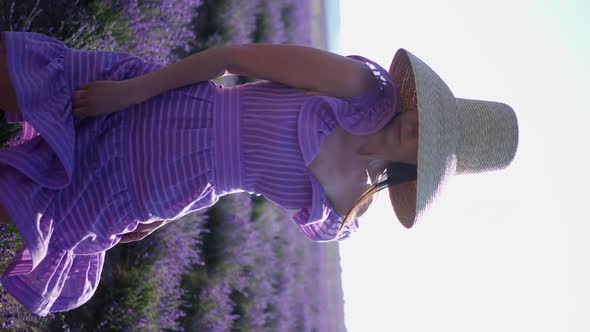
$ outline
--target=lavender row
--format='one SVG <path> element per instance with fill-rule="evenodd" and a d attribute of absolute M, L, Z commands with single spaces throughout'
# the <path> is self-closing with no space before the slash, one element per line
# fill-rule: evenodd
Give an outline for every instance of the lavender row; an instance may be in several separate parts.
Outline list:
<path fill-rule="evenodd" d="M 201 0 L 108 0 L 103 2 L 100 8 L 108 8 L 119 14 L 118 20 L 127 25 L 127 49 L 123 51 L 135 54 L 151 62 L 167 64 L 179 60 L 171 51 L 179 46 L 185 51 L 189 51 L 189 42 L 196 37 L 190 26 L 191 21 L 196 14 L 198 8 L 201 4 Z"/>
<path fill-rule="evenodd" d="M 324 257 L 320 254 L 323 249 L 322 245 L 307 240 L 299 230 L 278 206 L 263 200 L 254 207 L 258 216 L 252 217 L 250 196 L 246 194 L 237 194 L 220 201 L 214 208 L 220 211 L 215 227 L 224 231 L 214 241 L 224 243 L 219 248 L 219 257 L 214 266 L 207 266 L 211 278 L 201 291 L 198 301 L 199 306 L 190 326 L 196 330 L 218 331 L 237 330 L 270 331 L 285 330 L 309 331 L 318 330 L 325 326 L 324 321 L 328 319 L 327 312 L 321 310 L 321 306 L 328 306 L 317 294 L 327 294 L 324 283 L 317 280 Z M 321 276 L 328 277 L 328 273 Z"/>
<path fill-rule="evenodd" d="M 168 225 L 155 234 L 155 242 L 158 246 L 154 253 L 158 257 L 152 265 L 152 269 L 149 275 L 150 283 L 156 286 L 158 293 L 157 307 L 154 311 L 158 314 L 143 317 L 135 325 L 143 331 L 160 331 L 164 329 L 177 331 L 181 330 L 181 323 L 186 314 L 181 308 L 186 290 L 181 287 L 182 276 L 195 266 L 201 267 L 205 264 L 201 255 L 203 227 L 207 220 L 207 215 L 197 212 L 182 218 Z"/>

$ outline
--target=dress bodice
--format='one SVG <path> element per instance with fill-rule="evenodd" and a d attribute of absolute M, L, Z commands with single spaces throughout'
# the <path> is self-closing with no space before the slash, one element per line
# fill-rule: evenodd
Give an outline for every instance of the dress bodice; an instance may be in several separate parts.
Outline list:
<path fill-rule="evenodd" d="M 335 233 L 344 218 L 336 212 L 318 178 L 310 171 L 309 166 L 320 151 L 321 142 L 336 128 L 341 128 L 353 135 L 367 135 L 382 129 L 399 109 L 397 91 L 387 71 L 372 61 L 359 56 L 349 56 L 354 59 L 365 62 L 373 71 L 376 84 L 362 95 L 344 98 L 318 95 L 308 95 L 304 91 L 272 81 L 260 81 L 232 87 L 226 87 L 219 85 L 214 103 L 215 126 L 218 134 L 215 138 L 216 178 L 215 182 L 219 195 L 243 191 L 263 195 L 270 201 L 286 209 L 298 211 L 292 218 L 306 235 L 316 241 L 336 240 Z"/>

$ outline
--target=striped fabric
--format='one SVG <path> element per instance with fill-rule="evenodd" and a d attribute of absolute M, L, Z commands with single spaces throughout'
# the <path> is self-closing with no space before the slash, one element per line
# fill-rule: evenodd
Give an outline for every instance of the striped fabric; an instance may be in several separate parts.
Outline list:
<path fill-rule="evenodd" d="M 72 117 L 71 95 L 79 86 L 95 80 L 123 80 L 159 69 L 162 65 L 148 62 L 131 54 L 115 52 L 95 52 L 70 49 L 58 40 L 36 33 L 2 32 L 10 75 L 14 84 L 23 119 L 8 115 L 11 122 L 23 121 L 23 135 L 11 142 L 8 148 L 0 150 L 0 201 L 14 221 L 25 243 L 0 279 L 5 290 L 31 311 L 39 315 L 76 308 L 92 297 L 100 279 L 106 251 L 118 243 L 122 235 L 134 231 L 139 223 L 148 223 L 161 219 L 177 219 L 191 212 L 212 206 L 224 195 L 243 191 L 264 196 L 277 205 L 298 211 L 293 219 L 306 237 L 316 241 L 342 240 L 358 227 L 358 222 L 341 238 L 336 238 L 335 233 L 343 218 L 335 213 L 318 180 L 306 168 L 318 153 L 321 142 L 337 125 L 356 135 L 370 134 L 385 126 L 393 117 L 398 107 L 396 91 L 388 73 L 374 62 L 359 56 L 350 56 L 372 67 L 376 79 L 374 88 L 359 96 L 348 98 L 304 95 L 302 91 L 275 82 L 261 81 L 234 87 L 226 87 L 207 81 L 168 91 L 121 112 L 85 119 Z"/>
<path fill-rule="evenodd" d="M 374 87 L 362 95 L 348 98 L 305 95 L 303 91 L 276 82 L 262 81 L 220 89 L 215 103 L 216 131 L 225 135 L 216 135 L 216 178 L 214 182 L 218 193 L 230 193 L 242 190 L 263 195 L 270 201 L 284 208 L 299 210 L 292 218 L 305 235 L 312 240 L 320 242 L 345 239 L 358 227 L 358 219 L 354 223 L 356 227 L 343 233 L 343 238 L 336 238 L 336 232 L 344 218 L 336 213 L 318 179 L 307 168 L 318 153 L 322 141 L 338 126 L 355 135 L 366 135 L 374 133 L 385 126 L 399 109 L 399 98 L 393 83 L 387 71 L 374 62 L 360 56 L 348 56 L 354 59 L 365 62 L 372 70 L 376 79 Z"/>
<path fill-rule="evenodd" d="M 24 306 L 36 314 L 45 315 L 49 312 L 69 310 L 87 301 L 94 293 L 100 279 L 106 250 L 115 245 L 118 239 L 112 230 L 118 227 L 122 232 L 129 224 L 133 228 L 134 211 L 129 211 L 132 201 L 121 169 L 125 169 L 125 141 L 128 130 L 128 116 L 118 115 L 80 121 L 73 118 L 71 111 L 71 94 L 77 85 L 96 79 L 122 80 L 133 74 L 132 67 L 123 64 L 140 64 L 134 57 L 121 53 L 95 53 L 94 57 L 78 56 L 57 40 L 35 33 L 2 32 L 2 38 L 6 49 L 9 72 L 17 93 L 18 104 L 24 118 L 24 133 L 38 133 L 33 135 L 25 134 L 8 148 L 0 150 L 0 202 L 7 210 L 23 238 L 24 246 L 17 251 L 15 258 L 3 273 L 1 280 L 4 289 Z"/>
<path fill-rule="evenodd" d="M 218 201 L 220 196 L 215 189 L 213 178 L 214 167 L 213 152 L 213 134 L 217 131 L 213 128 L 214 114 L 213 103 L 217 90 L 220 86 L 211 81 L 206 81 L 165 92 L 130 108 L 130 128 L 126 139 L 131 193 L 136 204 L 139 221 L 148 221 L 177 219 L 191 212 L 212 206 Z M 143 67 L 135 74 L 143 75 L 160 68 L 164 65 L 147 62 L 143 62 Z"/>

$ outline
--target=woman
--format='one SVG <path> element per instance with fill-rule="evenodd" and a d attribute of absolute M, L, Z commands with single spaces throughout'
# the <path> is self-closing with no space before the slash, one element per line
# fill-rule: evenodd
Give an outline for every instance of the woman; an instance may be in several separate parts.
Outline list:
<path fill-rule="evenodd" d="M 157 228 L 188 213 L 214 205 L 222 195 L 238 192 L 256 193 L 294 213 L 292 218 L 305 235 L 315 241 L 343 240 L 359 227 L 357 217 L 366 211 L 375 192 L 387 187 L 396 214 L 403 226 L 412 227 L 452 174 L 505 168 L 515 156 L 518 138 L 516 116 L 509 106 L 498 103 L 456 99 L 441 79 L 424 63 L 403 48 L 396 53 L 389 71 L 363 56 L 342 56 L 304 46 L 252 44 L 212 48 L 167 66 L 148 62 L 131 54 L 70 49 L 53 38 L 34 33 L 2 33 L 2 62 L 0 106 L 11 122 L 23 122 L 23 133 L 0 152 L 0 218 L 16 225 L 25 243 L 1 278 L 4 288 L 32 312 L 40 315 L 79 307 L 93 295 L 101 275 L 105 251 L 119 243 L 140 239 Z M 234 87 L 223 87 L 210 80 L 225 73 L 253 76 L 263 80 Z"/>

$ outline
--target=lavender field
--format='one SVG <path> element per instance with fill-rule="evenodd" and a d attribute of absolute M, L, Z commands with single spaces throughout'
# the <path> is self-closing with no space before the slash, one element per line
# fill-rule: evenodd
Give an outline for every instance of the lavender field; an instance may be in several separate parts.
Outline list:
<path fill-rule="evenodd" d="M 84 305 L 71 311 L 41 317 L 31 314 L 0 288 L 0 330 L 19 331 L 344 331 L 343 306 L 338 247 L 335 243 L 315 243 L 305 237 L 282 209 L 261 197 L 241 193 L 224 197 L 213 207 L 172 222 L 141 241 L 119 245 L 108 251 L 99 287 L 91 300 Z M 30 31 L 42 33 L 61 40 L 68 46 L 82 49 L 127 52 L 138 55 L 149 61 L 170 63 L 211 46 L 256 42 L 297 44 L 312 46 L 312 0 L 108 0 L 101 1 L 40 0 L 8 0 L 0 2 L 0 22 L 2 31 Z M 4 270 L 23 241 L 13 226 L 0 225 L 0 272 Z M 18 133 L 19 128 L 7 125 L 0 117 L 0 145 Z M 250 82 L 255 78 L 229 76 L 218 80 L 219 84 L 232 85 Z"/>

